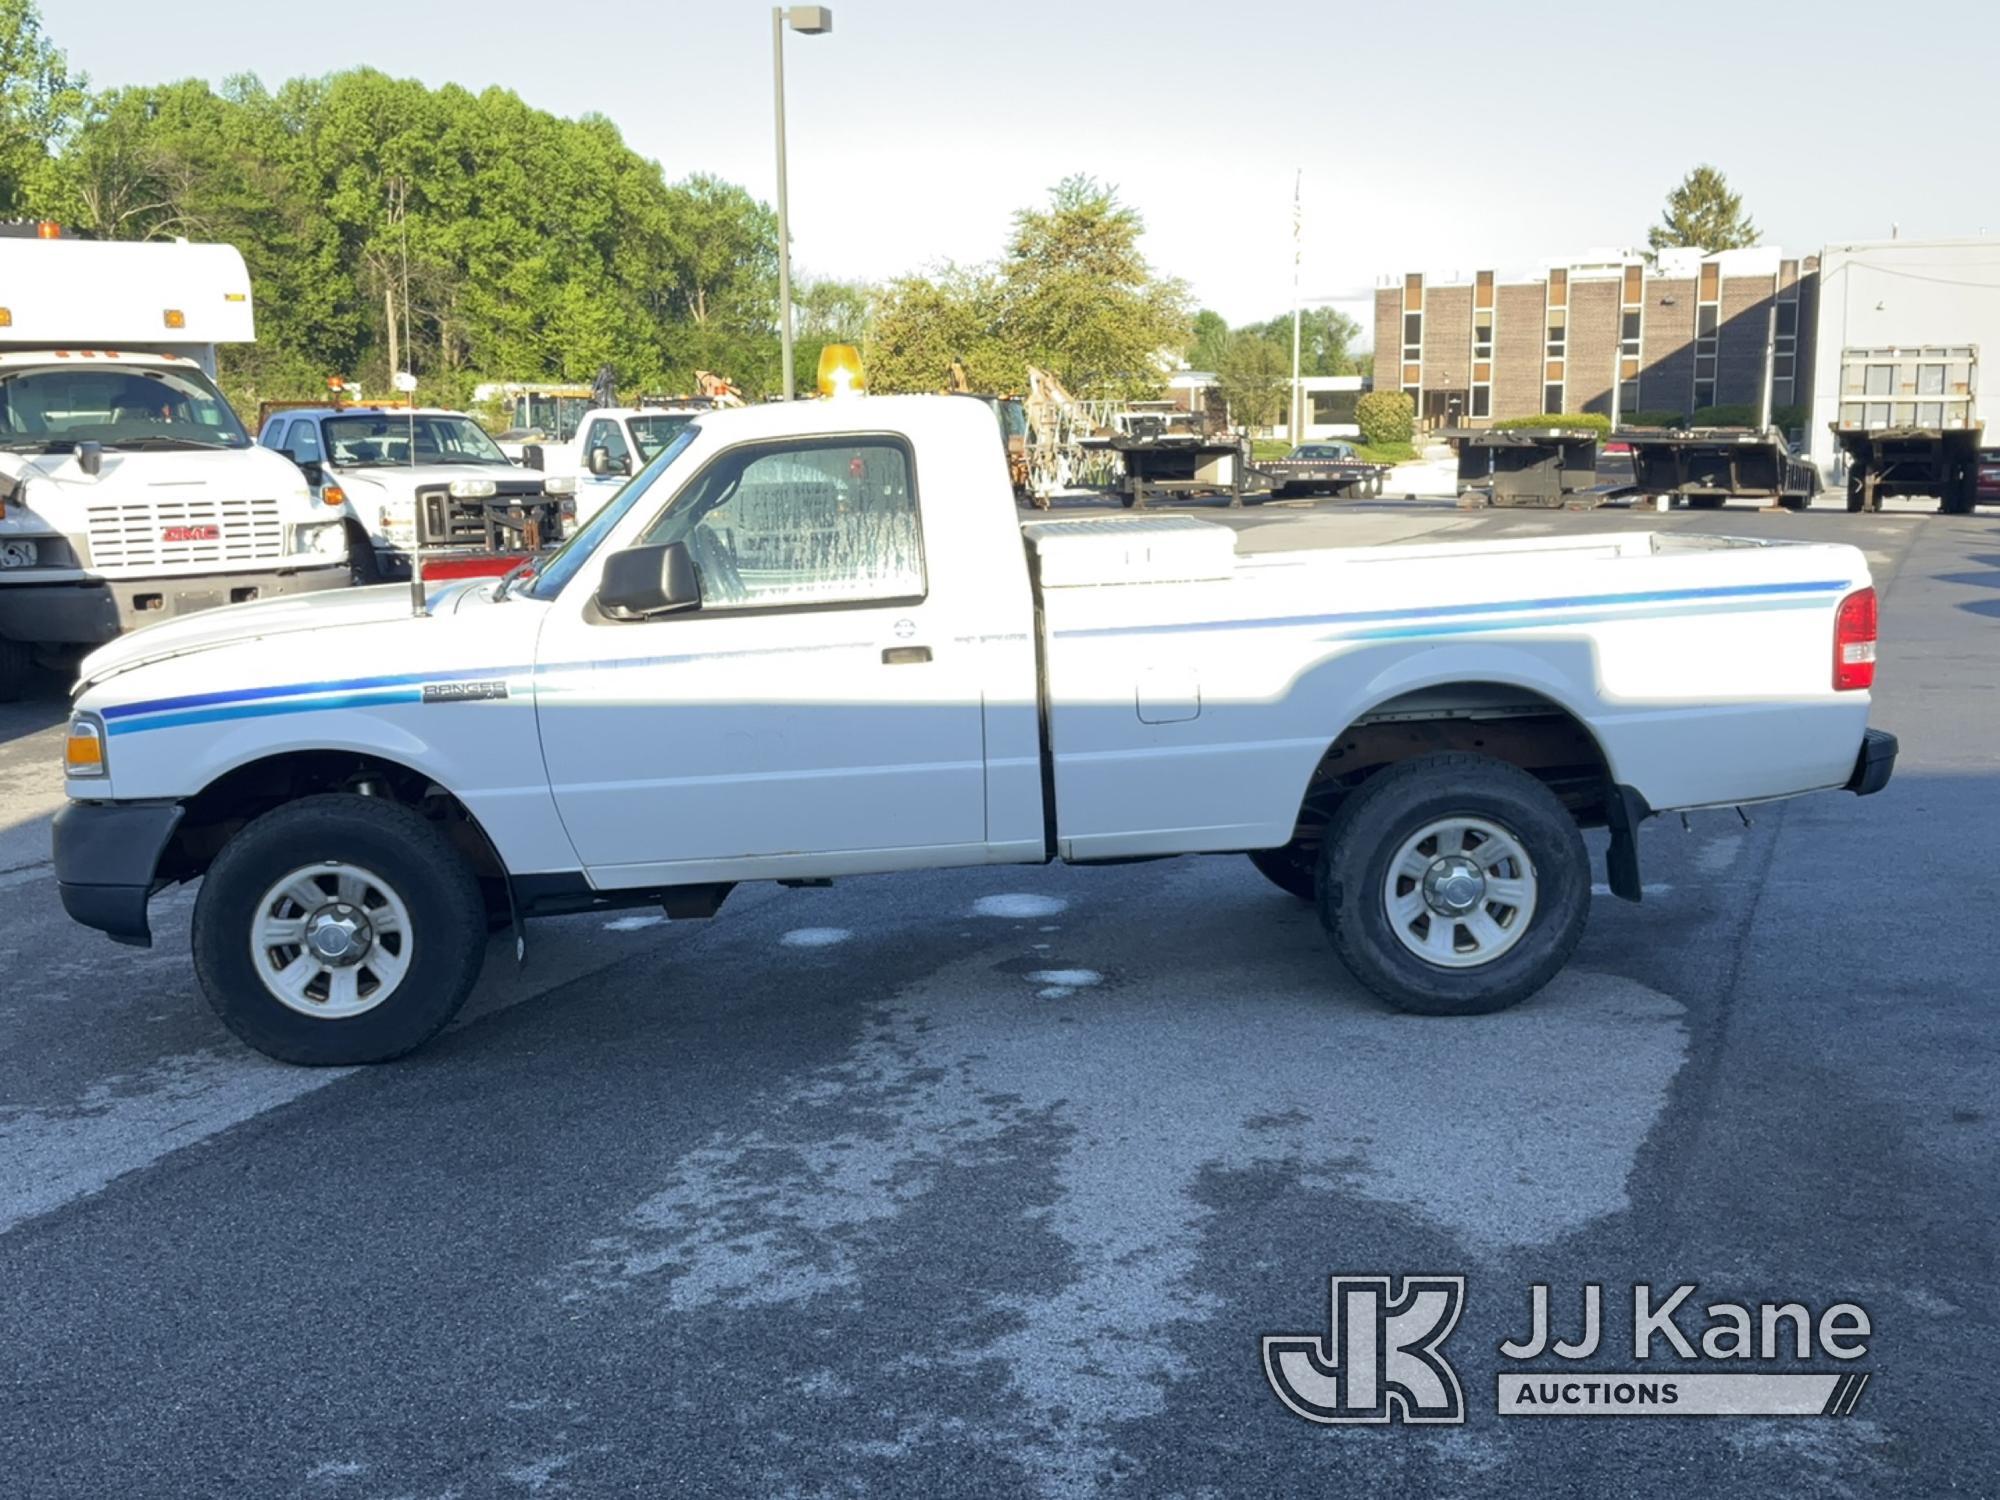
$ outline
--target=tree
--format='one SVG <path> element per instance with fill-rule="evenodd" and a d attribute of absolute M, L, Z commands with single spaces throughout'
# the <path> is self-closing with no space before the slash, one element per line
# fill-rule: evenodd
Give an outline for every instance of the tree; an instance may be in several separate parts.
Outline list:
<path fill-rule="evenodd" d="M 1710 253 L 1755 244 L 1760 231 L 1744 213 L 1741 196 L 1729 190 L 1724 174 L 1710 165 L 1697 165 L 1667 197 L 1661 223 L 1650 229 L 1648 237 L 1652 260 L 1661 249 L 1688 246 Z"/>
<path fill-rule="evenodd" d="M 1302 376 L 1335 376 L 1355 373 L 1354 356 L 1348 351 L 1361 332 L 1359 324 L 1333 307 L 1305 308 L 1300 319 L 1300 372 Z M 1292 333 L 1292 314 L 1283 313 L 1261 324 L 1248 325 L 1249 330 L 1282 347 L 1289 368 Z"/>
<path fill-rule="evenodd" d="M 1025 361 L 1051 369 L 1078 396 L 1131 396 L 1158 392 L 1169 361 L 1186 345 L 1189 325 L 1184 284 L 1156 277 L 1137 247 L 1144 223 L 1137 212 L 1119 202 L 1114 188 L 1078 174 L 1052 188 L 1046 207 L 1018 211 L 998 276 L 1003 336 Z"/>
<path fill-rule="evenodd" d="M 880 289 L 864 343 L 864 361 L 871 389 L 884 392 L 922 392 L 944 390 L 952 363 L 964 364 L 972 389 L 999 394 L 1019 390 L 1025 383 L 1025 361 L 998 330 L 1000 290 L 990 271 L 946 266 L 933 274 L 898 277 Z"/>
<path fill-rule="evenodd" d="M 51 151 L 61 146 L 83 111 L 88 78 L 68 71 L 66 55 L 43 34 L 39 14 L 33 0 L 0 0 L 0 217 L 47 210 L 53 182 Z"/>
<path fill-rule="evenodd" d="M 1191 324 L 1192 340 L 1185 354 L 1189 364 L 1195 370 L 1213 372 L 1219 370 L 1225 354 L 1230 332 L 1227 322 L 1219 314 L 1204 308 L 1195 314 Z"/>
<path fill-rule="evenodd" d="M 1272 424 L 1285 407 L 1285 394 L 1289 380 L 1289 353 L 1255 330 L 1241 329 L 1230 334 L 1216 368 L 1220 389 L 1229 406 L 1232 421 L 1242 426 L 1261 427 Z"/>

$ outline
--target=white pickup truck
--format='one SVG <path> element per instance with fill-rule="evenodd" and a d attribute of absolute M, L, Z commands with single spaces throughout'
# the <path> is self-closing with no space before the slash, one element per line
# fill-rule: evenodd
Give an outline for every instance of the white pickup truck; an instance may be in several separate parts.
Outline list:
<path fill-rule="evenodd" d="M 712 402 L 699 406 L 677 404 L 664 406 L 593 408 L 580 418 L 575 439 L 567 444 L 530 445 L 523 449 L 523 461 L 528 467 L 574 480 L 577 519 L 584 522 Z"/>
<path fill-rule="evenodd" d="M 1593 879 L 1579 828 L 1609 825 L 1611 889 L 1638 899 L 1637 824 L 1653 813 L 1841 788 L 1870 794 L 1890 778 L 1896 741 L 1867 725 L 1877 614 L 1864 556 L 1850 547 L 1642 533 L 1236 555 L 1231 530 L 1184 516 L 1019 521 L 989 411 L 943 397 L 863 397 L 707 414 L 691 424 L 536 573 L 413 592 L 398 586 L 231 609 L 128 635 L 86 661 L 65 748 L 69 803 L 55 821 L 56 868 L 69 914 L 126 942 L 148 943 L 147 898 L 164 884 L 204 877 L 193 917 L 195 971 L 235 1034 L 274 1057 L 320 1065 L 388 1059 L 422 1044 L 451 1018 L 478 976 L 490 926 L 529 915 L 653 904 L 677 918 L 711 916 L 737 881 L 805 880 L 924 868 L 1236 851 L 1318 910 L 1346 967 L 1391 1004 L 1426 1013 L 1488 1012 L 1522 1000 L 1558 972 L 1580 937 Z"/>

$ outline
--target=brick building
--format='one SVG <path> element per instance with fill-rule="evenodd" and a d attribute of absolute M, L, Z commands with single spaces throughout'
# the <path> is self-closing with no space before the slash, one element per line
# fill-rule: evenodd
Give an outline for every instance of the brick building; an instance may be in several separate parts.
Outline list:
<path fill-rule="evenodd" d="M 1614 412 L 1623 417 L 1639 412 L 1685 415 L 1716 405 L 1759 406 L 1774 304 L 1773 409 L 1810 403 L 1818 259 L 1787 259 L 1773 246 L 1704 254 L 1697 250 L 1664 250 L 1652 268 L 1635 255 L 1557 265 L 1531 278 L 1480 271 L 1467 280 L 1412 273 L 1378 287 L 1375 304 L 1375 389 L 1407 391 L 1426 425 L 1484 425 L 1495 419 L 1549 412 Z"/>

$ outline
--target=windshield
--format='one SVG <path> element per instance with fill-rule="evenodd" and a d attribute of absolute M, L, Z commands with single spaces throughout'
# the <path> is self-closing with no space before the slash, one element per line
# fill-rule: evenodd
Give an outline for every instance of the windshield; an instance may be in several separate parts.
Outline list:
<path fill-rule="evenodd" d="M 532 583 L 519 592 L 538 599 L 554 599 L 607 535 L 697 436 L 699 428 L 690 420 L 638 475 L 634 476 L 583 526 L 539 567 Z"/>
<path fill-rule="evenodd" d="M 650 462 L 672 439 L 678 432 L 693 420 L 692 414 L 660 414 L 635 416 L 629 419 L 629 426 L 643 462 Z"/>
<path fill-rule="evenodd" d="M 328 457 L 335 466 L 443 464 L 488 464 L 507 465 L 511 462 L 480 426 L 469 417 L 448 414 L 377 412 L 326 418 L 322 424 Z"/>
<path fill-rule="evenodd" d="M 226 402 L 202 372 L 193 368 L 60 366 L 17 369 L 0 374 L 0 448 L 66 453 L 82 442 L 96 442 L 107 448 L 244 448 L 251 440 Z"/>
<path fill-rule="evenodd" d="M 1352 450 L 1343 444 L 1305 444 L 1296 448 L 1291 456 L 1295 458 L 1308 459 L 1331 460 L 1343 459 L 1350 456 Z"/>

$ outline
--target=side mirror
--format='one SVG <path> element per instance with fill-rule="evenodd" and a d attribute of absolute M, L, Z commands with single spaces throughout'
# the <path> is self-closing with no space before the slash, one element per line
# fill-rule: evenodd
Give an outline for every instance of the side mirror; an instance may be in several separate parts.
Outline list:
<path fill-rule="evenodd" d="M 302 462 L 294 459 L 304 478 L 313 488 L 318 489 L 324 486 L 325 476 L 323 467 L 319 462 L 308 460 Z M 287 457 L 291 456 L 288 452 Z"/>
<path fill-rule="evenodd" d="M 701 607 L 700 581 L 685 543 L 676 543 L 635 546 L 608 555 L 595 599 L 602 612 L 614 619 L 635 620 Z"/>
<path fill-rule="evenodd" d="M 540 471 L 546 468 L 544 449 L 541 444 L 528 444 L 523 446 L 520 463 L 524 467 Z"/>
<path fill-rule="evenodd" d="M 79 468 L 86 475 L 96 477 L 101 471 L 103 452 L 101 444 L 95 441 L 82 441 L 77 444 L 76 455 Z"/>
<path fill-rule="evenodd" d="M 587 461 L 589 471 L 593 476 L 602 477 L 612 473 L 612 465 L 609 450 L 603 446 L 590 448 Z"/>

